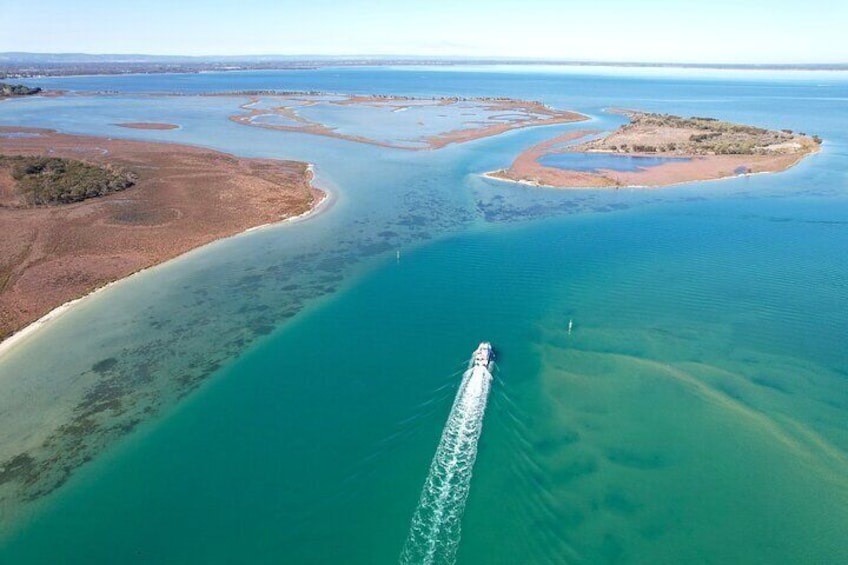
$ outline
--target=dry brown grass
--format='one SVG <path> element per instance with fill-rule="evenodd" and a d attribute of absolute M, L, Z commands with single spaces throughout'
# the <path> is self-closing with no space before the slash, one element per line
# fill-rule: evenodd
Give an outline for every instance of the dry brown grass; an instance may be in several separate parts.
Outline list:
<path fill-rule="evenodd" d="M 44 208 L 0 207 L 0 339 L 64 303 L 98 287 L 222 237 L 308 211 L 322 195 L 310 185 L 311 175 L 305 162 L 245 159 L 199 147 L 65 135 L 45 130 L 27 130 L 41 135 L 33 138 L 0 138 L 0 154 L 51 155 L 125 167 L 139 174 L 135 186 L 124 191 L 76 203 Z M 0 173 L 0 205 L 12 198 L 11 176 Z M 0 132 L 21 129 L 0 128 Z"/>

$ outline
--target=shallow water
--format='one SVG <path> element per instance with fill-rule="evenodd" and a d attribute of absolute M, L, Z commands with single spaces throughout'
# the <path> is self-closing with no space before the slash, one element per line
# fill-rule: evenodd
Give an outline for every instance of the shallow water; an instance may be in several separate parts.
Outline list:
<path fill-rule="evenodd" d="M 679 157 L 659 157 L 619 155 L 600 153 L 586 153 L 564 152 L 545 155 L 538 160 L 543 165 L 568 170 L 596 173 L 602 170 L 629 172 L 634 172 L 668 163 L 689 161 L 689 158 Z"/>
<path fill-rule="evenodd" d="M 332 130 L 335 134 L 363 138 L 371 142 L 412 149 L 429 149 L 428 139 L 463 129 L 475 129 L 491 125 L 508 124 L 517 121 L 537 120 L 541 121 L 551 117 L 532 112 L 512 113 L 490 107 L 489 103 L 475 100 L 446 102 L 438 99 L 421 99 L 409 101 L 402 99 L 371 100 L 364 102 L 337 104 L 338 100 L 321 96 L 304 98 L 311 102 L 289 104 L 286 99 L 280 99 L 277 104 L 285 103 L 287 108 L 307 123 L 321 126 Z M 295 120 L 291 117 L 272 113 L 251 117 L 251 123 L 300 127 L 307 124 Z M 251 109 L 273 109 L 265 99 L 249 105 Z"/>
<path fill-rule="evenodd" d="M 492 340 L 500 354 L 462 523 L 458 563 L 773 562 L 838 563 L 848 559 L 847 387 L 848 279 L 848 114 L 843 103 L 848 87 L 843 75 L 746 78 L 661 76 L 370 69 L 291 72 L 45 79 L 37 85 L 128 91 L 121 96 L 32 99 L 0 104 L 0 123 L 58 127 L 64 131 L 194 143 L 247 155 L 305 159 L 317 164 L 319 180 L 335 192 L 334 206 L 317 218 L 224 240 L 114 286 L 74 309 L 2 359 L 0 373 L 0 461 L 28 445 L 39 458 L 62 452 L 74 472 L 68 477 L 42 475 L 44 491 L 64 479 L 62 486 L 26 505 L 3 498 L 0 563 L 134 563 L 396 563 L 469 354 L 482 339 Z M 478 174 L 508 165 L 521 150 L 573 126 L 530 129 L 431 152 L 411 153 L 235 124 L 226 120 L 244 97 L 148 96 L 146 90 L 220 91 L 226 86 L 243 90 L 260 87 L 363 93 L 524 97 L 591 114 L 596 128 L 614 128 L 622 118 L 600 112 L 608 105 L 698 115 L 819 134 L 826 140 L 822 151 L 785 173 L 655 190 L 555 192 L 486 180 Z M 57 425 L 79 418 L 108 387 L 117 387 L 128 410 L 123 416 L 100 412 L 100 427 L 50 435 Z M 118 121 L 161 121 L 181 124 L 179 131 L 131 131 L 110 125 Z"/>

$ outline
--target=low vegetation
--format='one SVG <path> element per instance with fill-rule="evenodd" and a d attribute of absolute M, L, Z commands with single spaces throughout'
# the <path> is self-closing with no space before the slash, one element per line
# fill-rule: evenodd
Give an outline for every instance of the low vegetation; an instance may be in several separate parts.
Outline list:
<path fill-rule="evenodd" d="M 582 145 L 580 149 L 626 153 L 650 153 L 688 155 L 762 155 L 806 153 L 822 141 L 816 136 L 809 137 L 802 133 L 797 134 L 790 130 L 773 130 L 721 121 L 713 118 L 701 117 L 686 118 L 664 114 L 634 112 L 629 114 L 631 122 L 603 139 L 592 141 Z"/>
<path fill-rule="evenodd" d="M 26 156 L 0 156 L 0 167 L 9 169 L 19 195 L 26 205 L 33 206 L 72 203 L 126 189 L 134 184 L 137 177 L 134 173 L 112 165 L 96 165 L 76 160 L 52 157 Z"/>
<path fill-rule="evenodd" d="M 0 82 L 0 96 L 18 96 L 31 95 L 40 93 L 43 90 L 39 87 L 32 88 L 21 84 L 12 84 Z"/>

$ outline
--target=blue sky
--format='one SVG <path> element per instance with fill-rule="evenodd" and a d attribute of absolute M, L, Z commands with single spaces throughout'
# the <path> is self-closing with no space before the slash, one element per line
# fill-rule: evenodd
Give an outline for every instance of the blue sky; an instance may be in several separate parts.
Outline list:
<path fill-rule="evenodd" d="M 823 63 L 848 62 L 848 43 L 843 30 L 848 22 L 848 0 L 756 0 L 750 1 L 586 0 L 582 2 L 542 0 L 432 0 L 421 2 L 366 0 L 242 0 L 138 0 L 134 2 L 95 0 L 0 0 L 0 51 L 179 54 L 192 55 L 296 54 L 381 54 L 482 57 L 518 57 L 587 60 L 747 63 Z"/>

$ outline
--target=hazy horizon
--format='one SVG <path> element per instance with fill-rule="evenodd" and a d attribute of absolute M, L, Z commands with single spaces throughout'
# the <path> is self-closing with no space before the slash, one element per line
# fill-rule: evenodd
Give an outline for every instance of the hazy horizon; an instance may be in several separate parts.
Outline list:
<path fill-rule="evenodd" d="M 735 62 L 647 60 L 592 60 L 514 57 L 410 54 L 399 53 L 365 54 L 352 53 L 335 55 L 327 54 L 305 53 L 294 54 L 262 53 L 234 55 L 218 54 L 187 55 L 181 54 L 98 52 L 5 51 L 0 53 L 0 63 L 29 64 L 41 63 L 54 64 L 146 64 L 169 63 L 175 64 L 232 63 L 260 64 L 265 63 L 284 63 L 288 64 L 334 62 L 353 64 L 372 61 L 377 64 L 384 63 L 428 63 L 499 65 L 579 66 L 668 67 L 719 68 L 805 69 L 848 70 L 848 61 L 820 62 Z"/>
<path fill-rule="evenodd" d="M 848 62 L 848 43 L 842 41 L 841 22 L 848 21 L 848 4 L 829 0 L 813 0 L 802 5 L 786 0 L 748 2 L 743 5 L 722 0 L 708 4 L 681 5 L 669 0 L 645 0 L 637 5 L 620 0 L 608 0 L 587 6 L 544 0 L 528 0 L 520 5 L 511 2 L 471 0 L 458 4 L 435 0 L 424 5 L 385 4 L 372 0 L 347 3 L 336 0 L 318 0 L 308 3 L 256 1 L 248 5 L 222 2 L 206 3 L 189 0 L 176 6 L 161 0 L 118 8 L 104 0 L 36 0 L 28 3 L 9 3 L 0 24 L 0 52 L 122 54 L 199 57 L 382 57 L 543 60 L 581 62 L 759 65 L 842 64 Z"/>

